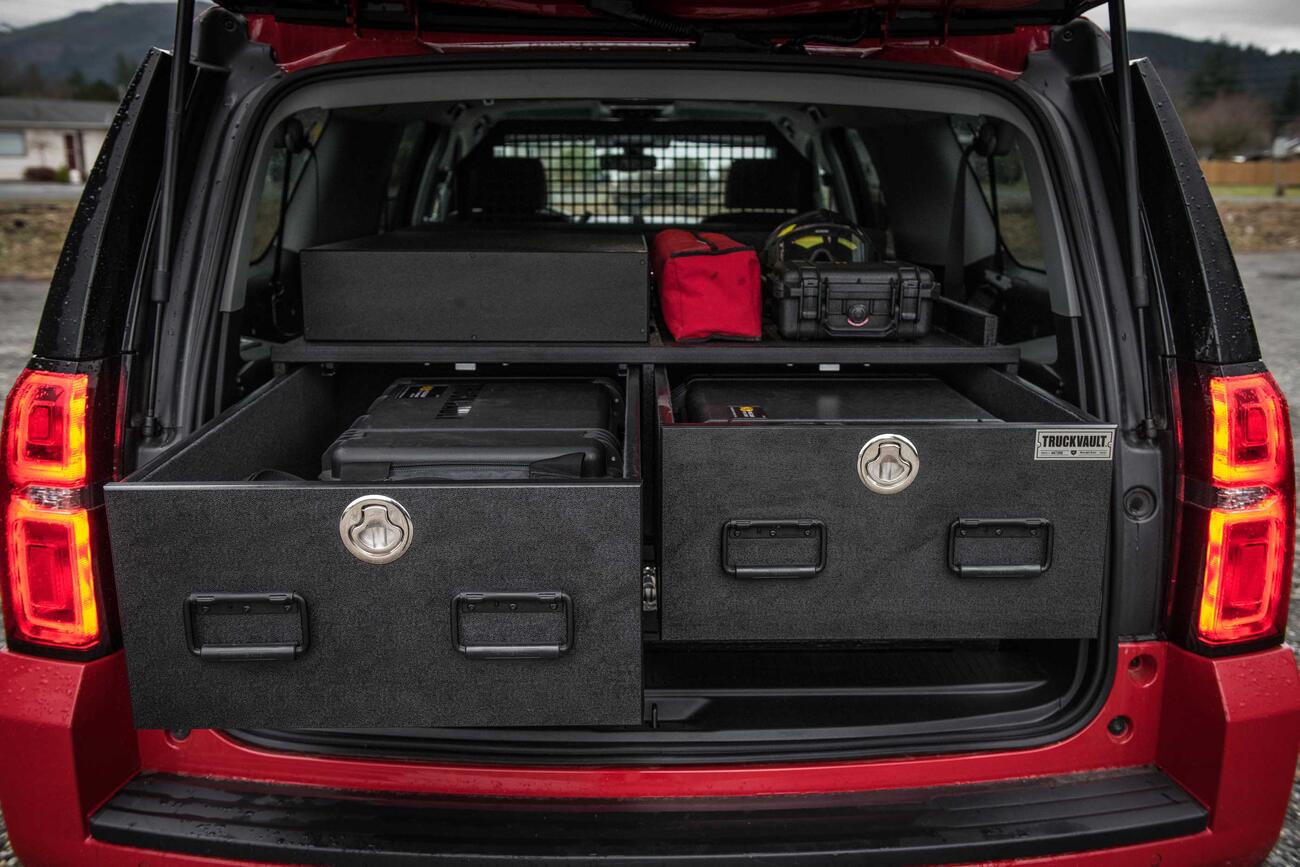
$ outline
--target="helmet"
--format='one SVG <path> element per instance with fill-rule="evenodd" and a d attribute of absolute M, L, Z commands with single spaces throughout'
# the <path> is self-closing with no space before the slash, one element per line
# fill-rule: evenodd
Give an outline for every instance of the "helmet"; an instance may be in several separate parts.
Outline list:
<path fill-rule="evenodd" d="M 762 249 L 763 264 L 772 269 L 791 261 L 844 263 L 864 263 L 874 260 L 874 251 L 870 242 L 858 227 L 841 216 L 829 210 L 815 210 L 797 216 L 781 224 L 769 235 Z"/>

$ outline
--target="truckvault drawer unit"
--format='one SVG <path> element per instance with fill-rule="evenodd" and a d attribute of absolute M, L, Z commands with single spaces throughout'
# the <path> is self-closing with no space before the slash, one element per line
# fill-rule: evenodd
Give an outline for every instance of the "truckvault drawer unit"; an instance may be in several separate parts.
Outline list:
<path fill-rule="evenodd" d="M 135 724 L 142 728 L 637 725 L 641 720 L 641 485 L 634 468 L 602 478 L 569 480 L 358 482 L 305 480 L 247 481 L 249 474 L 299 453 L 314 463 L 341 427 L 366 405 L 355 398 L 381 391 L 365 371 L 340 370 L 334 377 L 303 367 L 273 381 L 159 461 L 106 490 L 106 510 L 115 543 L 113 556 Z M 353 531 L 400 534 L 402 553 L 389 560 L 361 558 Z M 621 428 L 638 431 L 637 401 L 623 401 Z M 353 523 L 357 510 L 369 524 Z"/>
<path fill-rule="evenodd" d="M 1102 602 L 1114 427 L 1091 422 L 1001 374 L 982 370 L 975 394 L 999 397 L 998 420 L 944 381 L 932 377 L 814 378 L 693 380 L 669 397 L 666 381 L 659 385 L 662 479 L 661 626 L 665 640 L 713 641 L 1082 638 L 1096 635 Z"/>
<path fill-rule="evenodd" d="M 403 230 L 308 248 L 301 252 L 304 336 L 308 340 L 330 341 L 643 342 L 647 338 L 649 275 L 648 255 L 644 237 L 577 229 L 506 228 L 475 225 L 474 229 L 438 228 Z"/>
<path fill-rule="evenodd" d="M 323 458 L 322 480 L 365 481 L 576 479 L 616 475 L 622 460 L 617 430 L 623 402 L 612 379 L 450 380 L 401 379 L 390 385 L 362 416 L 330 446 Z"/>

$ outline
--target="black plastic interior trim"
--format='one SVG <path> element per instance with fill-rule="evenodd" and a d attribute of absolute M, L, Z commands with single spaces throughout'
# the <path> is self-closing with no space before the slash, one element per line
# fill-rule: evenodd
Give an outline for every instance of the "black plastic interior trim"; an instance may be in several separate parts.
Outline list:
<path fill-rule="evenodd" d="M 1078 642 L 1074 648 L 1059 648 L 1057 671 L 1037 670 L 1031 650 L 1019 664 L 994 652 L 966 655 L 952 663 L 964 669 L 985 669 L 983 682 L 962 684 L 945 680 L 944 652 L 920 648 L 885 651 L 870 675 L 850 682 L 831 672 L 821 679 L 807 675 L 809 660 L 785 645 L 752 646 L 743 655 L 790 657 L 784 674 L 773 673 L 782 666 L 770 659 L 754 665 L 771 683 L 756 684 L 739 671 L 720 676 L 728 652 L 708 649 L 708 644 L 651 645 L 646 656 L 678 655 L 698 660 L 695 670 L 651 667 L 644 692 L 645 717 L 655 722 L 635 727 L 573 728 L 528 728 L 236 729 L 226 733 L 255 747 L 281 752 L 377 759 L 548 766 L 736 764 L 833 760 L 851 757 L 966 752 L 1021 746 L 1018 735 L 1048 725 L 1080 698 L 1094 642 Z M 812 727 L 790 717 L 818 701 L 838 708 L 838 717 Z M 842 652 L 823 659 L 825 669 L 841 668 L 853 652 Z"/>
<path fill-rule="evenodd" d="M 89 820 L 91 837 L 105 843 L 213 857 L 330 865 L 486 864 L 575 865 L 612 861 L 622 865 L 689 863 L 730 864 L 775 863 L 933 864 L 1046 856 L 1131 845 L 1199 833 L 1207 827 L 1207 810 L 1162 772 L 1146 767 L 1015 781 L 880 792 L 722 799 L 704 798 L 637 800 L 517 800 L 323 792 L 319 789 L 157 774 L 135 777 Z"/>
<path fill-rule="evenodd" d="M 967 364 L 1013 366 L 1020 361 L 1020 348 L 1010 345 L 987 347 L 972 346 L 938 331 L 922 339 L 907 343 L 887 343 L 846 341 L 839 343 L 768 340 L 762 343 L 724 343 L 702 344 L 655 343 L 624 344 L 596 343 L 496 343 L 368 341 L 344 342 L 294 340 L 272 346 L 271 357 L 275 363 L 448 363 L 471 357 L 478 363 L 676 363 L 738 365 L 769 363 L 860 363 L 906 365 Z"/>

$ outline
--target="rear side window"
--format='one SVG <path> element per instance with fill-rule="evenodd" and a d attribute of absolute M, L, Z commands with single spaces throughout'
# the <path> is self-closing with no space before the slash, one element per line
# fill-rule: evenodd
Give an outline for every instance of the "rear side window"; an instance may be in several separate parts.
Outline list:
<path fill-rule="evenodd" d="M 971 153 L 970 168 L 978 181 L 986 203 L 994 217 L 1003 249 L 1018 265 L 1038 271 L 1045 270 L 1045 258 L 1040 230 L 1035 214 L 1023 156 L 1017 142 L 1006 155 L 987 158 Z M 969 145 L 983 120 L 977 117 L 955 117 L 953 121 L 954 131 L 963 148 Z"/>
<path fill-rule="evenodd" d="M 404 126 L 400 137 L 386 189 L 384 215 L 384 225 L 390 227 L 403 225 L 409 217 L 409 213 L 404 214 L 405 206 L 417 179 L 412 177 L 412 164 L 430 133 L 428 125 L 421 121 L 413 121 Z"/>
<path fill-rule="evenodd" d="M 452 219 L 533 218 L 600 224 L 688 224 L 769 214 L 776 221 L 812 208 L 817 197 L 812 164 L 782 140 L 770 127 L 729 131 L 670 129 L 662 131 L 629 131 L 623 123 L 613 130 L 547 129 L 543 126 L 500 132 L 469 155 L 457 168 L 456 199 Z"/>
<path fill-rule="evenodd" d="M 285 183 L 289 185 L 288 193 L 290 200 L 302 176 L 313 157 L 313 149 L 325 130 L 327 114 L 324 110 L 307 110 L 296 115 L 303 125 L 306 136 L 307 148 L 300 153 L 291 155 L 285 147 L 274 147 L 267 164 L 266 172 L 259 196 L 252 243 L 252 257 L 254 261 L 261 259 L 269 249 L 279 229 L 281 204 Z"/>

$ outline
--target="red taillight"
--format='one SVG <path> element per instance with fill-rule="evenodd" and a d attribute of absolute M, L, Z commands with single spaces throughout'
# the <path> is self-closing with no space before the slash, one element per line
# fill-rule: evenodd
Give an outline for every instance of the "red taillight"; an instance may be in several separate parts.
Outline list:
<path fill-rule="evenodd" d="M 14 628 L 26 640 L 72 648 L 86 648 L 99 641 L 100 627 L 90 540 L 89 516 L 86 509 L 63 510 L 43 508 L 17 496 L 10 501 L 7 519 L 9 578 L 8 588 Z"/>
<path fill-rule="evenodd" d="M 1270 374 L 1263 373 L 1232 377 L 1214 377 L 1209 383 L 1213 420 L 1212 432 L 1213 440 L 1212 474 L 1214 483 L 1229 486 L 1254 485 L 1278 485 L 1287 471 L 1290 444 L 1286 402 Z"/>
<path fill-rule="evenodd" d="M 1194 450 L 1208 439 L 1208 456 L 1183 455 L 1189 479 L 1184 482 L 1183 543 L 1179 575 L 1171 608 L 1174 629 L 1183 622 L 1195 645 L 1210 648 L 1254 645 L 1280 639 L 1284 633 L 1295 536 L 1295 495 L 1292 445 L 1287 402 L 1269 373 L 1253 373 L 1239 376 L 1213 376 L 1202 381 L 1205 418 L 1184 418 L 1184 448 Z"/>
<path fill-rule="evenodd" d="M 14 645 L 41 645 L 68 650 L 89 650 L 99 645 L 103 631 L 92 536 L 93 481 L 91 452 L 92 380 L 89 374 L 30 370 L 24 370 L 10 393 L 3 422 L 4 474 L 6 483 L 4 581 L 5 622 Z"/>
<path fill-rule="evenodd" d="M 28 370 L 21 375 L 10 393 L 6 416 L 6 473 L 11 487 L 16 489 L 30 483 L 69 486 L 85 485 L 87 475 L 87 414 L 88 376 L 84 374 L 70 374 Z"/>
<path fill-rule="evenodd" d="M 1237 510 L 1215 508 L 1210 511 L 1205 566 L 1197 629 L 1202 641 L 1215 645 L 1259 639 L 1280 631 L 1283 590 L 1289 585 L 1286 553 L 1292 544 L 1286 507 L 1281 496 L 1268 495 L 1260 504 Z"/>

